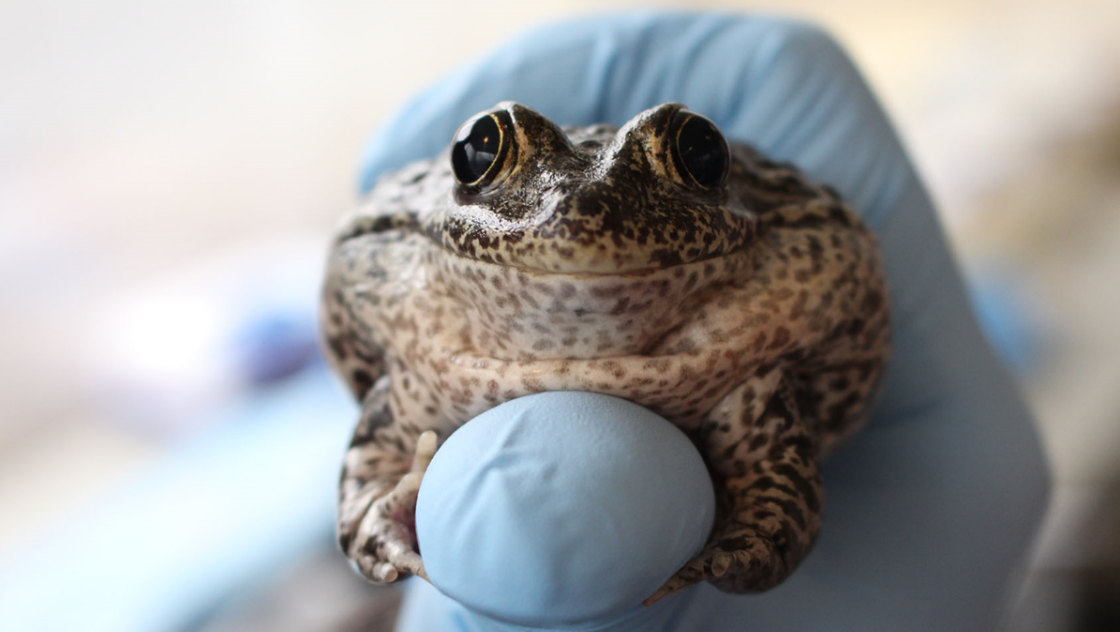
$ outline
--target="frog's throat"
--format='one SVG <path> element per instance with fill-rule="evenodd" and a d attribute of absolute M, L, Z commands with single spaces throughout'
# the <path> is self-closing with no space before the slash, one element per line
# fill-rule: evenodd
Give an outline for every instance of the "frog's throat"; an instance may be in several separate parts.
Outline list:
<path fill-rule="evenodd" d="M 570 274 L 535 271 L 453 255 L 433 244 L 423 259 L 428 285 L 465 310 L 468 321 L 472 323 L 470 343 L 476 350 L 496 358 L 590 358 L 643 353 L 655 345 L 664 335 L 695 315 L 696 311 L 721 285 L 743 276 L 752 263 L 749 251 L 741 251 L 712 259 L 645 271 L 632 271 L 616 274 Z"/>

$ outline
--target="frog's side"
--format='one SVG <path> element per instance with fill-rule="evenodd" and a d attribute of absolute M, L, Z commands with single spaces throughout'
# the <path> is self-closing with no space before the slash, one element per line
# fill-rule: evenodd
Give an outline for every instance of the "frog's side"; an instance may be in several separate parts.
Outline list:
<path fill-rule="evenodd" d="M 729 174 L 704 186 L 688 165 L 680 160 L 684 111 L 676 104 L 661 105 L 635 117 L 620 130 L 605 126 L 561 129 L 520 104 L 504 103 L 473 138 L 462 132 L 460 147 L 494 140 L 481 132 L 498 130 L 501 149 L 480 183 L 461 184 L 447 153 L 385 177 L 345 225 L 333 248 L 324 292 L 323 321 L 330 358 L 362 403 L 362 415 L 343 469 L 339 531 L 341 547 L 369 579 L 386 582 L 422 569 L 411 528 L 418 477 L 435 445 L 416 447 L 425 429 L 445 437 L 471 418 L 507 400 L 548 389 L 595 391 L 623 397 L 654 410 L 693 436 L 713 473 L 721 510 L 707 548 L 650 600 L 705 579 L 729 591 L 764 590 L 782 581 L 806 555 L 819 529 L 823 496 L 817 460 L 863 422 L 888 350 L 888 315 L 881 261 L 873 238 L 831 189 L 813 183 L 789 166 L 769 162 L 745 145 L 731 145 Z M 710 153 L 728 147 L 714 127 L 705 137 L 699 118 L 685 134 Z"/>

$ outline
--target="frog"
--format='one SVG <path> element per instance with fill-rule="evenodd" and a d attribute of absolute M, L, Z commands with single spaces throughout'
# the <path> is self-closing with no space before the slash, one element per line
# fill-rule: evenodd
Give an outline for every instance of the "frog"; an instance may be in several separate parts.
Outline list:
<path fill-rule="evenodd" d="M 426 574 L 415 531 L 415 504 L 423 473 L 441 441 L 474 417 L 513 399 L 544 391 L 589 391 L 621 397 L 648 408 L 676 425 L 693 441 L 709 470 L 717 498 L 716 524 L 702 550 L 644 602 L 647 606 L 704 580 L 732 594 L 769 590 L 787 579 L 807 556 L 821 528 L 825 492 L 819 463 L 867 422 L 890 351 L 890 319 L 883 261 L 874 236 L 834 188 L 813 180 L 792 164 L 769 159 L 747 142 L 729 142 L 713 121 L 674 102 L 651 107 L 622 125 L 559 126 L 528 106 L 506 101 L 467 120 L 443 152 L 384 176 L 344 219 L 330 246 L 321 304 L 322 335 L 327 357 L 360 405 L 360 417 L 344 459 L 339 493 L 338 543 L 357 571 L 378 584 Z"/>

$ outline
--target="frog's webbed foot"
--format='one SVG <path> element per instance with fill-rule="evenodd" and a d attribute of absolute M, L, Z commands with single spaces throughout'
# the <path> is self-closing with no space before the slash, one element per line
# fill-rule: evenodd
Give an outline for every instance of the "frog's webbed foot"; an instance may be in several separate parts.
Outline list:
<path fill-rule="evenodd" d="M 814 445 L 799 421 L 795 402 L 780 390 L 771 399 L 759 419 L 751 424 L 754 429 L 723 454 L 733 457 L 749 458 L 750 467 L 742 467 L 742 474 L 717 481 L 717 492 L 724 510 L 706 547 L 643 603 L 648 606 L 665 597 L 701 581 L 709 581 L 721 591 L 738 593 L 762 591 L 774 587 L 789 576 L 809 551 L 819 531 L 823 498 L 823 490 Z"/>
<path fill-rule="evenodd" d="M 392 489 L 372 502 L 353 534 L 344 543 L 346 553 L 360 572 L 371 581 L 382 583 L 395 582 L 411 573 L 427 579 L 422 559 L 417 551 L 415 529 L 415 510 L 418 492 L 425 472 L 436 450 L 438 441 L 435 431 L 425 431 L 417 440 L 410 472 L 401 477 Z"/>

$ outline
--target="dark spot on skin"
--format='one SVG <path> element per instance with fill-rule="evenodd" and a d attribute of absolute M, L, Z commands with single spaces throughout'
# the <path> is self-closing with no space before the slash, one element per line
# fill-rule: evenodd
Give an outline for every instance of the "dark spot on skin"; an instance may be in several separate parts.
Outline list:
<path fill-rule="evenodd" d="M 881 293 L 873 290 L 866 293 L 861 309 L 865 313 L 875 313 L 879 311 L 883 303 L 883 297 Z"/>
<path fill-rule="evenodd" d="M 680 252 L 670 249 L 659 249 L 650 254 L 650 263 L 657 265 L 659 267 L 666 267 L 678 265 L 684 262 Z"/>
<path fill-rule="evenodd" d="M 795 468 L 787 463 L 779 463 L 774 466 L 773 472 L 787 479 L 792 487 L 796 488 L 796 495 L 804 500 L 808 508 L 811 512 L 816 513 L 820 511 L 821 507 L 820 499 L 814 486 Z"/>
<path fill-rule="evenodd" d="M 763 434 L 759 434 L 751 440 L 748 449 L 751 453 L 759 450 L 769 442 L 769 437 Z"/>
<path fill-rule="evenodd" d="M 790 340 L 790 331 L 784 327 L 777 327 L 774 333 L 774 336 L 768 348 L 771 349 L 779 349 L 786 345 Z"/>
<path fill-rule="evenodd" d="M 351 377 L 355 385 L 359 394 L 359 398 L 363 397 L 373 385 L 373 377 L 364 369 L 359 368 L 352 370 Z"/>
<path fill-rule="evenodd" d="M 336 358 L 338 360 L 345 360 L 347 356 L 346 348 L 344 342 L 339 338 L 331 337 L 327 339 L 329 348 Z"/>
<path fill-rule="evenodd" d="M 361 548 L 362 552 L 368 555 L 376 555 L 377 551 L 378 543 L 378 538 L 368 538 L 363 544 Z"/>
<path fill-rule="evenodd" d="M 788 499 L 774 496 L 764 495 L 755 497 L 760 504 L 768 504 L 780 509 L 781 514 L 787 516 L 797 524 L 798 528 L 804 530 L 806 527 L 806 520 L 805 515 L 801 507 L 795 501 Z"/>

